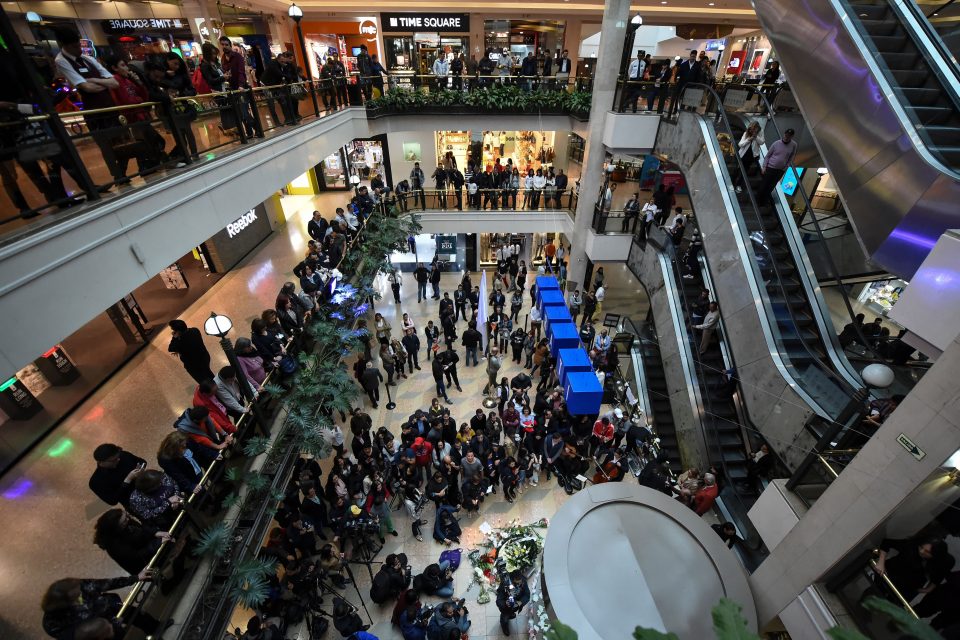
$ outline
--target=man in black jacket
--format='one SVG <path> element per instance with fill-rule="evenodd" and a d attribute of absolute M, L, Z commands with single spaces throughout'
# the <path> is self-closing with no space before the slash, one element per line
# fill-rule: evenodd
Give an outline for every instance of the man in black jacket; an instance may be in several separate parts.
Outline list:
<path fill-rule="evenodd" d="M 370 590 L 370 598 L 379 605 L 395 599 L 407 587 L 411 579 L 409 575 L 405 572 L 400 559 L 396 554 L 389 554 L 381 568 L 374 578 Z"/>
<path fill-rule="evenodd" d="M 427 360 L 430 361 L 434 345 L 438 344 L 440 332 L 438 328 L 433 323 L 433 321 L 428 321 L 427 325 L 424 329 L 426 340 Z"/>
<path fill-rule="evenodd" d="M 498 200 L 497 196 L 495 179 L 490 166 L 488 165 L 483 173 L 479 177 L 477 183 L 481 193 L 483 194 L 482 209 L 486 210 L 488 203 L 492 204 L 491 209 L 496 210 Z"/>
<path fill-rule="evenodd" d="M 500 613 L 500 623 L 503 633 L 508 636 L 510 635 L 510 620 L 514 619 L 517 615 L 529 601 L 531 596 L 529 588 L 520 570 L 515 570 L 511 572 L 508 580 L 503 580 L 497 591 L 496 603 Z"/>
<path fill-rule="evenodd" d="M 703 71 L 697 58 L 698 50 L 692 50 L 688 59 L 678 65 L 676 75 L 676 84 L 671 102 L 670 116 L 671 116 L 679 110 L 679 105 L 682 94 L 687 84 L 692 83 L 698 83 L 703 81 Z"/>
<path fill-rule="evenodd" d="M 373 362 L 368 362 L 365 369 L 361 374 L 359 380 L 362 387 L 369 397 L 372 404 L 373 408 L 378 408 L 378 403 L 380 396 L 379 388 L 380 384 L 383 380 L 383 376 L 379 369 L 375 368 Z"/>
<path fill-rule="evenodd" d="M 444 371 L 446 378 L 447 387 L 453 384 L 461 393 L 463 391 L 459 383 L 457 372 L 457 364 L 460 359 L 454 348 L 452 343 L 448 343 L 447 350 L 439 354 L 438 357 L 444 365 Z"/>
<path fill-rule="evenodd" d="M 405 333 L 404 337 L 400 341 L 407 354 L 407 363 L 409 367 L 409 371 L 412 375 L 414 369 L 421 370 L 418 360 L 418 354 L 420 346 L 420 341 L 414 329 L 408 329 Z"/>
<path fill-rule="evenodd" d="M 440 289 L 441 269 L 439 263 L 435 262 L 432 270 L 430 273 L 429 279 L 432 286 L 433 292 L 432 298 L 436 300 L 440 299 Z"/>
<path fill-rule="evenodd" d="M 89 481 L 89 489 L 103 501 L 111 506 L 121 504 L 126 508 L 133 489 L 133 482 L 139 472 L 146 467 L 146 461 L 124 450 L 114 444 L 101 444 L 94 451 L 93 456 L 97 466 Z"/>
<path fill-rule="evenodd" d="M 309 236 L 319 244 L 323 243 L 329 223 L 318 210 L 313 210 L 312 218 L 308 223 L 307 229 Z"/>
<path fill-rule="evenodd" d="M 458 320 L 462 317 L 463 319 L 467 320 L 465 306 L 466 308 L 467 295 L 464 291 L 462 285 L 458 285 L 457 289 L 454 293 L 455 319 Z"/>
<path fill-rule="evenodd" d="M 478 366 L 478 350 L 482 340 L 482 334 L 476 329 L 476 322 L 471 320 L 468 324 L 468 328 L 464 333 L 462 337 L 462 343 L 466 349 L 466 366 L 470 366 L 471 356 L 474 362 L 473 366 Z"/>
<path fill-rule="evenodd" d="M 423 263 L 418 263 L 418 265 L 414 272 L 414 276 L 418 286 L 418 303 L 427 298 L 427 291 L 426 286 L 430 278 L 430 272 L 424 267 Z"/>
<path fill-rule="evenodd" d="M 214 375 L 210 368 L 210 356 L 205 347 L 201 333 L 197 328 L 188 328 L 184 321 L 177 319 L 168 323 L 173 333 L 173 337 L 170 342 L 168 348 L 169 352 L 178 355 L 184 367 L 188 373 L 197 383 L 212 379 Z"/>
<path fill-rule="evenodd" d="M 462 212 L 462 190 L 465 183 L 465 179 L 463 174 L 457 167 L 453 167 L 448 173 L 449 182 L 452 186 L 456 202 L 457 209 Z M 455 81 L 459 79 L 455 77 Z"/>
<path fill-rule="evenodd" d="M 443 397 L 447 404 L 452 404 L 452 402 L 447 395 L 444 383 L 444 377 L 445 369 L 442 358 L 439 355 L 433 359 L 432 368 L 432 374 L 436 384 L 437 395 Z"/>

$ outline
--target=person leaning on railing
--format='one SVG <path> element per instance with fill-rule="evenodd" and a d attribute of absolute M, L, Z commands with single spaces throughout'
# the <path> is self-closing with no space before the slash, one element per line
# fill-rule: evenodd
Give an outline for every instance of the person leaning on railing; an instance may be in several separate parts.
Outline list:
<path fill-rule="evenodd" d="M 138 170 L 141 175 L 154 170 L 166 160 L 165 141 L 161 135 L 155 131 L 150 122 L 151 118 L 150 107 L 138 109 L 129 109 L 122 112 L 122 116 L 130 126 L 130 131 L 136 144 L 134 151 L 138 166 Z M 126 61 L 117 56 L 112 56 L 104 61 L 118 83 L 118 88 L 110 90 L 114 101 L 118 106 L 136 105 L 149 101 L 149 91 L 141 76 L 129 67 Z M 117 158 L 125 174 L 129 157 L 121 157 Z"/>
<path fill-rule="evenodd" d="M 222 49 L 221 66 L 227 83 L 224 88 L 231 91 L 237 91 L 248 88 L 244 58 L 242 54 L 234 50 L 232 41 L 226 36 L 221 36 L 219 40 Z M 252 106 L 245 94 L 236 98 L 240 100 L 240 114 L 242 123 L 236 123 L 237 128 L 242 124 L 248 137 L 254 137 L 255 133 L 253 116 L 251 112 Z"/>

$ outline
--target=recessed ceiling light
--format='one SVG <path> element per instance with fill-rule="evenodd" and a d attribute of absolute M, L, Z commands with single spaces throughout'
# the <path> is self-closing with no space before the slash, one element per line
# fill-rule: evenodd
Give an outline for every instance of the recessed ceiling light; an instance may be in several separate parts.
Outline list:
<path fill-rule="evenodd" d="M 708 6 L 715 6 L 715 3 L 714 2 L 710 2 L 709 1 Z"/>

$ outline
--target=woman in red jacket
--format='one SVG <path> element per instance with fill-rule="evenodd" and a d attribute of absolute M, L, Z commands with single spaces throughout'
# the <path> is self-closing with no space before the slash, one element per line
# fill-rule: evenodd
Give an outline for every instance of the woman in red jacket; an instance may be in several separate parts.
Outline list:
<path fill-rule="evenodd" d="M 135 141 L 141 143 L 135 153 L 139 173 L 143 174 L 155 169 L 166 160 L 164 152 L 165 140 L 151 125 L 151 107 L 127 109 L 121 112 L 128 125 Z M 119 86 L 110 92 L 115 104 L 119 106 L 137 105 L 149 101 L 149 93 L 140 76 L 130 68 L 125 60 L 115 56 L 108 60 L 108 67 Z"/>
<path fill-rule="evenodd" d="M 207 408 L 210 417 L 219 429 L 227 433 L 232 434 L 236 432 L 236 428 L 227 414 L 225 407 L 216 396 L 216 387 L 214 382 L 209 380 L 200 383 L 196 388 L 192 404 L 196 407 L 203 407 Z"/>

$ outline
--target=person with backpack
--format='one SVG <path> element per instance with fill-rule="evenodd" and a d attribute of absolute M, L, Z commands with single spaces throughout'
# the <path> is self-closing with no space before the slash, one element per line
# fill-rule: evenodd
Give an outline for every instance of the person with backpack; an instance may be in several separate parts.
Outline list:
<path fill-rule="evenodd" d="M 459 511 L 459 508 L 446 504 L 441 504 L 437 509 L 436 517 L 433 535 L 434 539 L 438 542 L 442 542 L 448 546 L 455 542 L 459 543 L 462 532 L 461 528 L 454 514 Z"/>
<path fill-rule="evenodd" d="M 380 604 L 396 599 L 403 590 L 407 588 L 411 580 L 410 574 L 406 572 L 401 560 L 401 555 L 389 554 L 378 572 L 374 577 L 370 590 L 370 596 L 373 601 Z"/>
<path fill-rule="evenodd" d="M 363 625 L 362 620 L 357 613 L 355 608 L 343 599 L 339 597 L 335 599 L 333 609 L 333 623 L 336 630 L 345 638 L 354 637 L 359 639 L 364 638 L 376 637 L 367 633 L 366 636 L 360 635 L 368 629 L 370 625 Z"/>

